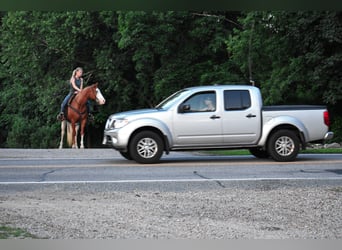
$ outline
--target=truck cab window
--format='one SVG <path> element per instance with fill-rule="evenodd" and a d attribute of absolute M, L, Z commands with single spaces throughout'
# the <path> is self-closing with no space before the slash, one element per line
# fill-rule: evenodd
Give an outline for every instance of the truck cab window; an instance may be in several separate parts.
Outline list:
<path fill-rule="evenodd" d="M 250 95 L 248 90 L 228 90 L 224 91 L 224 104 L 225 110 L 243 110 L 248 108 L 251 106 L 251 102 Z"/>

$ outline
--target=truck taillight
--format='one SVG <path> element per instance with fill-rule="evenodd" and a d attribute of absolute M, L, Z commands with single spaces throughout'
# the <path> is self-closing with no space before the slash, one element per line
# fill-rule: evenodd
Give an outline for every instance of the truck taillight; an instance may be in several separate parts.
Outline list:
<path fill-rule="evenodd" d="M 329 112 L 328 111 L 324 111 L 324 115 L 323 113 L 324 117 L 324 122 L 326 126 L 330 127 L 330 121 Z"/>

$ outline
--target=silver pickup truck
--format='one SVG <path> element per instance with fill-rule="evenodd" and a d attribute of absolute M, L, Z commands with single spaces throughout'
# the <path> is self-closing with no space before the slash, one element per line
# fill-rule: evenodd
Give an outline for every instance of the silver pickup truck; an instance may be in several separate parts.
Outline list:
<path fill-rule="evenodd" d="M 213 86 L 203 86 L 186 88 L 175 93 L 163 101 L 153 109 L 145 109 L 123 112 L 111 115 L 105 124 L 103 143 L 119 151 L 124 158 L 141 163 L 157 163 L 164 152 L 194 150 L 225 149 L 233 149 L 246 148 L 255 156 L 259 158 L 266 158 L 270 157 L 276 161 L 290 161 L 295 160 L 300 149 L 304 149 L 308 142 L 320 142 L 333 138 L 333 132 L 329 132 L 329 114 L 325 106 L 303 105 L 279 106 L 263 106 L 260 90 L 254 86 L 234 85 L 217 85 Z"/>

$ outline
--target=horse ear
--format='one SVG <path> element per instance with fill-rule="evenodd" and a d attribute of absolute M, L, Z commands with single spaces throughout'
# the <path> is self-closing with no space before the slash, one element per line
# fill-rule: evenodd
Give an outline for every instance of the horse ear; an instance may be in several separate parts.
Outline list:
<path fill-rule="evenodd" d="M 93 85 L 96 87 L 98 87 L 98 82 L 97 82 Z"/>

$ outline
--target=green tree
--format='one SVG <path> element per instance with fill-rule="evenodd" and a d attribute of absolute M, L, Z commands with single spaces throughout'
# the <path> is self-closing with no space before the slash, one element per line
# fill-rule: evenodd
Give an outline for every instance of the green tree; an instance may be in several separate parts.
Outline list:
<path fill-rule="evenodd" d="M 119 12 L 119 28 L 120 38 L 118 44 L 119 48 L 132 51 L 132 60 L 134 64 L 135 76 L 137 83 L 136 89 L 144 96 L 150 96 L 138 102 L 143 106 L 147 104 L 152 106 L 173 92 L 181 88 L 192 85 L 215 84 L 235 80 L 234 72 L 231 71 L 225 46 L 225 40 L 228 35 L 232 31 L 235 24 L 226 20 L 236 20 L 240 13 L 232 12 L 206 13 L 184 12 L 137 12 Z"/>
<path fill-rule="evenodd" d="M 248 83 L 250 76 L 262 90 L 266 104 L 285 103 L 327 103 L 336 115 L 340 115 L 341 97 L 341 40 L 341 12 L 253 12 L 209 11 L 205 12 L 183 11 L 101 11 L 51 12 L 29 11 L 0 12 L 0 88 L 0 147 L 56 147 L 59 140 L 59 123 L 56 119 L 62 100 L 69 90 L 68 80 L 73 69 L 78 66 L 83 67 L 86 84 L 97 82 L 107 100 L 106 105 L 100 107 L 94 106 L 96 123 L 88 126 L 88 145 L 95 146 L 101 145 L 104 124 L 108 116 L 113 113 L 126 110 L 153 106 L 178 89 L 189 86 L 196 85 L 231 83 Z"/>
<path fill-rule="evenodd" d="M 1 95 L 1 126 L 7 130 L 7 135 L 8 146 L 23 147 L 53 147 L 57 144 L 59 132 L 59 125 L 55 118 L 61 102 L 68 91 L 67 79 L 69 79 L 73 68 L 79 65 L 92 69 L 91 58 L 91 49 L 92 45 L 87 42 L 93 36 L 95 28 L 92 24 L 93 20 L 93 13 L 83 12 L 31 12 L 18 11 L 6 13 L 2 18 L 1 43 L 1 86 L 4 91 Z M 16 130 L 19 121 L 23 121 L 25 125 L 20 137 Z M 27 143 L 23 137 L 32 139 Z M 48 138 L 42 138 L 43 134 Z M 18 137 L 13 139 L 13 135 Z"/>
<path fill-rule="evenodd" d="M 240 20 L 244 28 L 236 31 L 227 42 L 229 52 L 232 53 L 232 59 L 236 65 L 240 65 L 241 75 L 245 79 L 250 76 L 248 58 L 251 58 L 252 66 L 252 77 L 262 89 L 266 103 L 323 103 L 331 105 L 338 105 L 342 98 L 342 88 L 340 82 L 342 74 L 340 70 L 342 59 L 342 28 L 341 24 L 342 16 L 340 12 L 315 11 L 285 12 L 250 12 Z"/>
<path fill-rule="evenodd" d="M 87 83 L 98 81 L 101 89 L 107 100 L 106 106 L 96 110 L 96 124 L 89 127 L 91 136 L 101 141 L 104 123 L 109 114 L 123 110 L 153 106 L 174 91 L 180 88 L 192 85 L 222 83 L 236 78 L 230 66 L 225 46 L 225 39 L 232 30 L 239 14 L 234 12 L 138 12 L 113 12 L 109 11 L 91 12 L 80 11 L 74 12 L 56 12 L 16 11 L 5 13 L 2 17 L 0 44 L 1 44 L 1 86 L 4 91 L 0 95 L 1 121 L 2 139 L 1 145 L 15 147 L 53 147 L 58 143 L 59 125 L 55 118 L 61 102 L 68 91 L 67 83 L 73 68 L 80 66 L 84 68 Z M 24 139 L 25 134 L 30 140 Z"/>
<path fill-rule="evenodd" d="M 326 104 L 331 112 L 332 122 L 332 130 L 336 133 L 335 141 L 341 141 L 342 93 L 342 87 L 341 83 L 342 75 L 341 69 L 342 65 L 342 13 L 330 11 L 300 11 L 296 12 L 278 11 L 267 11 L 263 12 L 248 12 L 240 21 L 244 28 L 236 30 L 227 42 L 228 50 L 232 55 L 231 61 L 240 68 L 241 79 L 248 79 L 251 75 L 256 85 L 261 88 L 264 98 L 265 104 Z"/>

